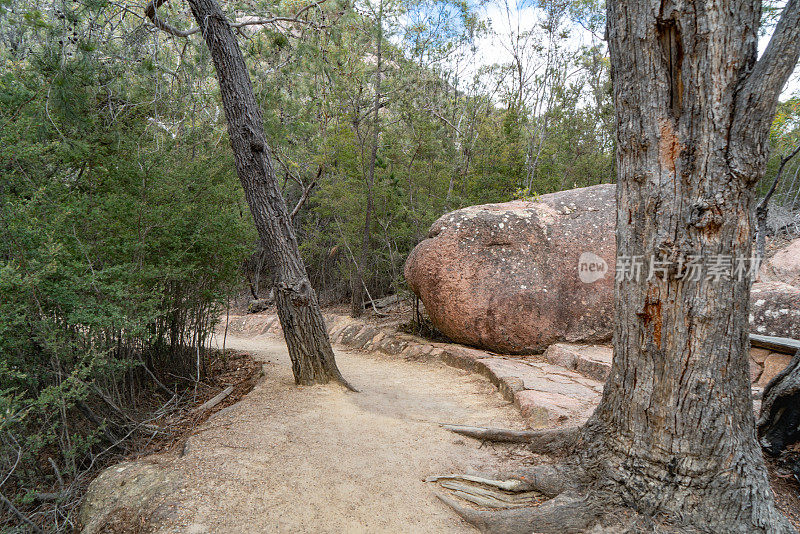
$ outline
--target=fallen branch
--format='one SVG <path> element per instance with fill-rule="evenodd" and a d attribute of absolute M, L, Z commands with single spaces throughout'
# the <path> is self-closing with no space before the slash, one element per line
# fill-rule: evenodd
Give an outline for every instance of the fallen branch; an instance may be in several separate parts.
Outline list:
<path fill-rule="evenodd" d="M 193 413 L 200 413 L 204 411 L 209 410 L 213 408 L 221 402 L 229 395 L 233 392 L 234 388 L 233 386 L 228 386 L 221 392 L 214 397 L 193 410 Z"/>
<path fill-rule="evenodd" d="M 33 499 L 38 502 L 57 502 L 62 500 L 66 498 L 69 494 L 66 490 L 61 492 L 47 492 L 37 493 L 33 495 Z"/>
<path fill-rule="evenodd" d="M 384 313 L 383 313 L 378 310 L 374 303 L 374 299 L 372 298 L 368 289 L 365 282 L 362 276 L 361 282 L 364 289 L 367 295 L 368 301 L 372 306 L 374 313 L 379 317 L 385 317 L 389 315 Z M 358 264 L 353 253 L 352 249 L 350 248 L 344 233 L 341 228 L 338 219 L 335 219 L 336 223 L 339 228 L 340 234 L 341 235 L 346 248 L 356 268 L 358 268 Z"/>
<path fill-rule="evenodd" d="M 15 507 L 12 502 L 5 497 L 1 492 L 0 494 L 0 503 L 7 507 L 10 511 L 30 528 L 34 532 L 39 533 L 43 533 L 44 531 L 28 517 Z"/>
<path fill-rule="evenodd" d="M 122 442 L 108 427 L 106 418 L 101 419 L 93 412 L 85 402 L 81 401 L 76 401 L 75 405 L 84 417 L 98 429 L 105 440 L 115 446 Z"/>
<path fill-rule="evenodd" d="M 141 360 L 142 364 L 142 367 L 159 387 L 168 395 L 174 398 L 175 393 L 167 388 L 154 374 L 147 366 L 143 360 Z"/>

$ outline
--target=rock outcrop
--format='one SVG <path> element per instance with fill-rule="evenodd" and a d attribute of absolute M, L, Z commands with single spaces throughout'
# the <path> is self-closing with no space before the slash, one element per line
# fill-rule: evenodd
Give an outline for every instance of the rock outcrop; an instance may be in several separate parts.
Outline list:
<path fill-rule="evenodd" d="M 548 194 L 532 202 L 518 201 L 469 207 L 446 214 L 433 224 L 428 236 L 412 251 L 405 265 L 405 277 L 411 288 L 422 300 L 433 324 L 452 340 L 501 353 L 522 354 L 542 351 L 555 342 L 597 343 L 611 339 L 613 319 L 613 288 L 616 271 L 615 216 L 615 186 L 609 184 Z M 800 339 L 800 288 L 780 282 L 754 283 L 751 304 L 751 332 Z M 799 239 L 768 262 L 768 272 L 787 280 L 800 275 L 800 243 Z"/>
<path fill-rule="evenodd" d="M 469 207 L 447 214 L 434 223 L 427 238 L 416 247 L 406 262 L 405 277 L 413 291 L 421 298 L 434 325 L 452 340 L 505 353 L 529 353 L 543 350 L 556 341 L 595 342 L 609 339 L 615 267 L 615 186 L 608 184 L 544 195 L 535 201 L 518 201 Z M 581 278 L 578 271 L 579 258 L 585 267 Z"/>

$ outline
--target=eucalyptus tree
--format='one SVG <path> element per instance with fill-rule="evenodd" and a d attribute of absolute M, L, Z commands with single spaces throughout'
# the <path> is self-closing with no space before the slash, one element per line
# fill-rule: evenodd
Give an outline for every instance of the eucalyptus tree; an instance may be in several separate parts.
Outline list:
<path fill-rule="evenodd" d="M 338 369 L 316 294 L 309 280 L 300 253 L 289 211 L 280 190 L 268 143 L 264 131 L 262 114 L 255 97 L 246 63 L 234 33 L 234 28 L 277 23 L 314 24 L 301 16 L 322 4 L 325 0 L 309 4 L 293 16 L 249 17 L 233 22 L 229 21 L 215 0 L 189 0 L 191 11 L 198 25 L 190 29 L 180 29 L 160 17 L 157 10 L 167 0 L 155 0 L 146 7 L 145 14 L 159 28 L 178 37 L 186 37 L 198 33 L 202 35 L 214 63 L 228 125 L 229 140 L 233 151 L 238 174 L 263 247 L 274 270 L 274 292 L 278 313 L 291 359 L 296 384 L 324 383 L 334 380 L 353 390 Z"/>
<path fill-rule="evenodd" d="M 500 532 L 576 532 L 587 530 L 615 505 L 669 523 L 670 532 L 787 533 L 797 531 L 776 509 L 761 449 L 757 442 L 748 368 L 748 299 L 750 276 L 687 276 L 684 267 L 691 256 L 748 260 L 752 255 L 755 188 L 765 171 L 769 132 L 781 91 L 800 57 L 800 0 L 788 0 L 767 48 L 759 59 L 756 48 L 762 12 L 760 2 L 741 1 L 717 3 L 609 0 L 607 18 L 617 129 L 617 251 L 622 258 L 658 258 L 661 263 L 652 277 L 622 276 L 615 285 L 614 359 L 599 407 L 582 428 L 527 432 L 516 436 L 541 449 L 571 451 L 563 463 L 539 466 L 522 478 L 495 484 L 504 488 L 537 490 L 554 498 L 535 508 L 515 508 L 496 513 L 471 510 L 445 497 L 462 515 L 485 530 Z M 509 439 L 510 433 L 465 430 L 474 435 Z"/>

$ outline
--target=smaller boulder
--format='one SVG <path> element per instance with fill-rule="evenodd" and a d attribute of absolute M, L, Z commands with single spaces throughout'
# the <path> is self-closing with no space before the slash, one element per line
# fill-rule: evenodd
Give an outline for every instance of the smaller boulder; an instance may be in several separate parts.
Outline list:
<path fill-rule="evenodd" d="M 750 321 L 752 333 L 763 335 L 800 339 L 800 288 L 779 282 L 761 282 L 753 284 L 751 291 Z"/>
<path fill-rule="evenodd" d="M 179 473 L 147 461 L 138 462 L 125 462 L 108 468 L 101 472 L 89 486 L 80 509 L 78 533 L 91 534 L 115 530 L 121 532 L 130 531 L 144 523 L 162 523 L 176 505 L 168 500 L 174 496 L 181 486 Z"/>
<path fill-rule="evenodd" d="M 775 353 L 771 353 L 765 360 L 763 366 L 763 371 L 758 381 L 757 385 L 764 388 L 770 381 L 790 364 L 792 360 L 792 356 L 787 354 Z"/>
<path fill-rule="evenodd" d="M 750 359 L 759 364 L 763 364 L 766 358 L 771 352 L 771 351 L 767 349 L 761 348 L 752 347 L 750 350 Z"/>
<path fill-rule="evenodd" d="M 271 289 L 267 297 L 262 299 L 253 299 L 249 301 L 247 311 L 249 313 L 258 313 L 267 309 L 274 304 L 274 291 Z"/>

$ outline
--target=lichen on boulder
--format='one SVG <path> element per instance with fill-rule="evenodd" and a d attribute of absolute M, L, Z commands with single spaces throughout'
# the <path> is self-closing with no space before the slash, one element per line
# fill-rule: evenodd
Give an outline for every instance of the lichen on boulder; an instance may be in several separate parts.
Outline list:
<path fill-rule="evenodd" d="M 597 342 L 610 339 L 615 267 L 615 185 L 606 184 L 543 195 L 535 201 L 517 201 L 468 207 L 446 214 L 433 224 L 427 238 L 416 247 L 406 262 L 405 276 L 412 290 L 421 298 L 434 325 L 452 340 L 504 353 L 528 353 L 541 351 L 556 341 Z M 579 264 L 587 268 L 579 273 Z"/>
<path fill-rule="evenodd" d="M 92 481 L 83 500 L 80 512 L 78 533 L 91 534 L 114 531 L 122 532 L 134 525 L 151 524 L 155 526 L 167 518 L 155 516 L 175 514 L 171 500 L 180 489 L 181 481 L 177 472 L 153 462 L 144 461 L 119 463 L 106 469 Z"/>

